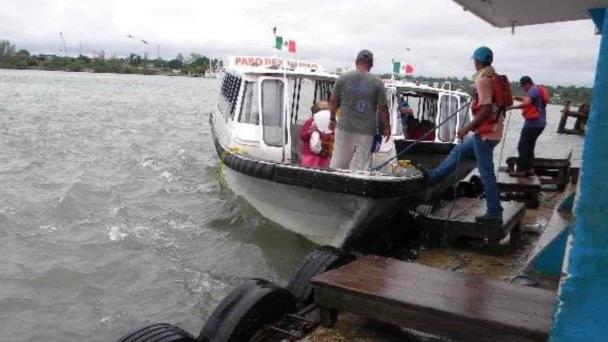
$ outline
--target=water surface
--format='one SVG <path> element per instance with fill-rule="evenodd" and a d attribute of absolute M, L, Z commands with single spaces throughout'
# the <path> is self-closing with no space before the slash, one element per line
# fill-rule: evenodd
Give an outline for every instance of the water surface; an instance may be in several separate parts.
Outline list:
<path fill-rule="evenodd" d="M 209 130 L 208 115 L 215 103 L 218 85 L 217 80 L 177 77 L 0 70 L 0 264 L 0 328 L 2 341 L 112 341 L 133 327 L 149 322 L 171 322 L 197 334 L 204 320 L 222 297 L 245 277 L 262 277 L 282 283 L 313 245 L 302 238 L 278 228 L 247 208 L 243 212 L 230 193 L 219 188 L 217 177 L 217 161 Z"/>

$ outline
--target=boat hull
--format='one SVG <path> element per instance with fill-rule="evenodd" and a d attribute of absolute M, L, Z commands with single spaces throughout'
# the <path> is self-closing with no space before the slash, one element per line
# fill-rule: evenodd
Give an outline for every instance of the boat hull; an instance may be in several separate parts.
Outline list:
<path fill-rule="evenodd" d="M 261 215 L 291 231 L 301 235 L 313 242 L 322 245 L 331 245 L 337 247 L 342 247 L 349 237 L 357 232 L 365 230 L 375 219 L 392 211 L 400 199 L 396 198 L 375 199 L 361 196 L 329 192 L 317 189 L 284 184 L 245 175 L 224 166 L 223 173 L 229 186 L 236 195 L 241 197 L 254 207 Z"/>

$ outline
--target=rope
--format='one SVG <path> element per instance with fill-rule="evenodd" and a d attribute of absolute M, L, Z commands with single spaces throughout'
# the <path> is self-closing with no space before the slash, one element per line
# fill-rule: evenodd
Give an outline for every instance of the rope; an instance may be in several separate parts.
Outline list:
<path fill-rule="evenodd" d="M 470 104 L 470 100 L 457 109 L 455 112 L 448 116 L 445 120 L 441 122 L 436 126 L 428 130 L 423 136 L 418 139 L 414 141 L 400 152 L 379 165 L 371 169 L 372 172 L 380 170 L 394 160 L 397 159 L 406 152 L 410 150 L 421 141 L 422 141 L 428 136 L 432 133 L 438 128 L 449 122 L 454 116 L 458 115 L 460 111 Z"/>
<path fill-rule="evenodd" d="M 509 127 L 511 118 L 512 110 L 510 110 L 509 113 L 506 126 L 504 132 L 500 154 L 499 159 L 498 167 L 496 171 L 496 177 L 498 177 L 498 173 L 500 172 L 501 165 L 503 157 L 503 154 Z"/>

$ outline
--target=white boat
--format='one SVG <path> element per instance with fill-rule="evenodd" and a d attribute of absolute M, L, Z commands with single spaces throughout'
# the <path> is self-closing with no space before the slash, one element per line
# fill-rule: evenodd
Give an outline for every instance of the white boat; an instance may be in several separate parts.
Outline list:
<path fill-rule="evenodd" d="M 260 57 L 240 56 L 230 58 L 221 83 L 220 95 L 217 107 L 210 117 L 210 122 L 216 150 L 223 165 L 222 170 L 228 185 L 236 195 L 242 197 L 264 217 L 318 244 L 344 247 L 350 240 L 363 234 L 378 217 L 390 214 L 407 203 L 418 203 L 427 188 L 422 173 L 415 169 L 407 169 L 404 175 L 398 177 L 386 172 L 376 172 L 310 168 L 299 165 L 299 129 L 303 121 L 311 115 L 309 107 L 317 100 L 327 100 L 337 75 L 325 72 L 317 64 L 303 61 Z M 375 155 L 378 160 L 394 156 L 399 146 L 409 143 L 398 124 L 393 124 L 393 135 L 400 143 L 391 142 L 381 145 L 381 152 Z M 387 86 L 387 91 L 391 97 L 391 122 L 400 122 L 395 103 L 396 97 L 400 95 L 401 87 Z M 451 142 L 432 143 L 445 152 L 451 148 Z"/>

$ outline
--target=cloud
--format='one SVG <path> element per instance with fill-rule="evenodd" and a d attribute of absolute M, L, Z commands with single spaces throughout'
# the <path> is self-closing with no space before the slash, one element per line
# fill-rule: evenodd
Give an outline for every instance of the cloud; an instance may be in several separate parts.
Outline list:
<path fill-rule="evenodd" d="M 196 0 L 183 0 L 174 2 L 147 0 L 118 1 L 114 0 L 13 0 L 0 2 L 0 36 L 36 53 L 58 53 L 60 46 L 59 33 L 63 31 L 69 51 L 78 52 L 82 41 L 85 53 L 103 49 L 108 54 L 147 53 L 155 57 L 158 46 L 163 57 L 173 57 L 179 52 L 186 54 L 194 52 L 217 56 L 233 54 L 273 54 L 271 27 L 277 26 L 281 35 L 298 42 L 298 58 L 314 60 L 331 69 L 352 64 L 358 49 L 369 48 L 376 54 L 376 72 L 389 72 L 391 59 L 405 60 L 414 64 L 418 73 L 431 76 L 469 76 L 472 72 L 471 51 L 481 44 L 494 48 L 496 68 L 514 78 L 528 73 L 541 82 L 549 84 L 588 85 L 592 84 L 599 40 L 590 21 L 583 21 L 515 28 L 517 34 L 511 35 L 510 30 L 494 28 L 449 0 L 321 1 L 270 0 L 266 1 L 225 0 L 213 2 Z M 148 41 L 149 45 L 127 38 L 129 34 Z"/>

